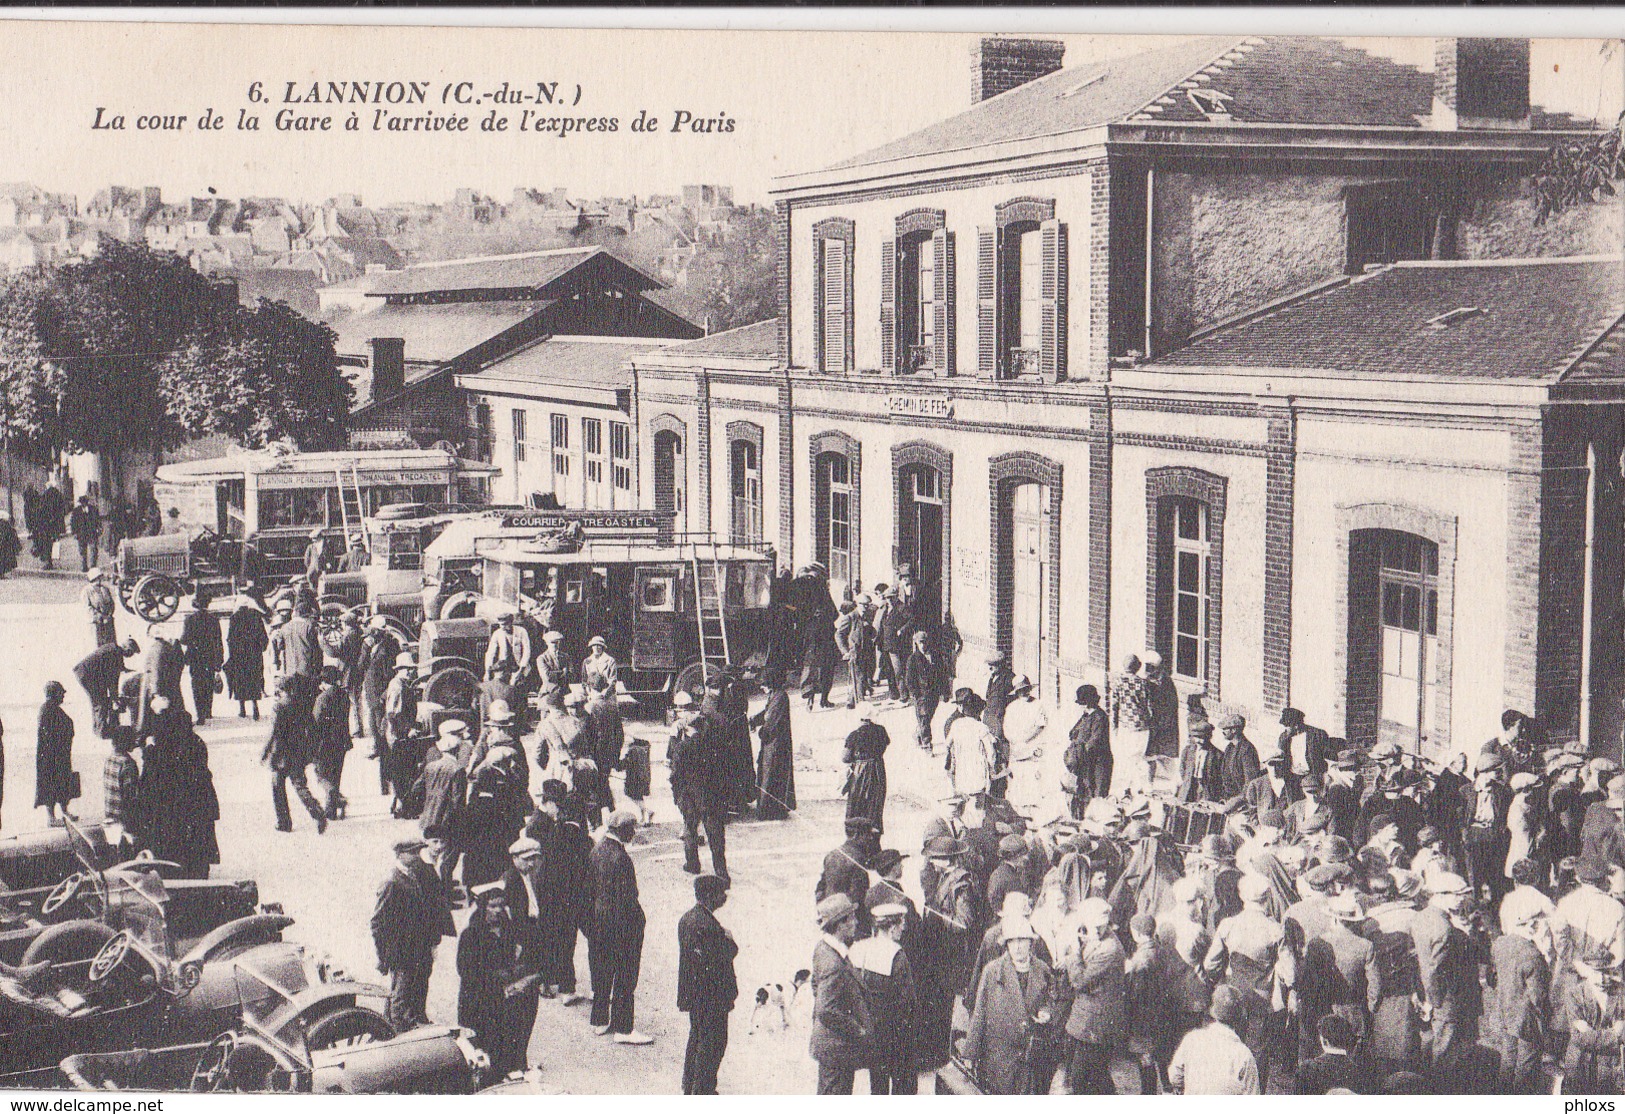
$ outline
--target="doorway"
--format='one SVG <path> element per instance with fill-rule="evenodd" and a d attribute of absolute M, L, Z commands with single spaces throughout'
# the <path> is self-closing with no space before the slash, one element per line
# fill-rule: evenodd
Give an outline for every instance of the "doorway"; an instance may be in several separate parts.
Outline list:
<path fill-rule="evenodd" d="M 946 505 L 947 493 L 941 471 L 935 467 L 921 464 L 905 466 L 897 471 L 899 522 L 897 565 L 908 564 L 914 573 L 921 595 L 924 611 L 934 619 L 941 617 L 946 539 Z"/>
<path fill-rule="evenodd" d="M 1013 488 L 1010 499 L 1012 553 L 1010 590 L 1012 602 L 1011 661 L 1014 673 L 1025 675 L 1041 688 L 1053 648 L 1049 646 L 1047 616 L 1050 582 L 1053 571 L 1050 567 L 1050 492 L 1046 484 L 1022 483 Z"/>

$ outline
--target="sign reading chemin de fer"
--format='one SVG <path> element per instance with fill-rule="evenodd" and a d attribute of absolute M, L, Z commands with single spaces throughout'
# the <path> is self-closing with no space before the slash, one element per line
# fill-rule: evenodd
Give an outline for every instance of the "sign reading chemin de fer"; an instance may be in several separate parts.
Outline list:
<path fill-rule="evenodd" d="M 954 401 L 952 396 L 903 394 L 904 395 L 888 395 L 887 400 L 887 410 L 890 415 L 904 417 L 923 417 L 943 419 L 952 419 L 954 415 Z"/>

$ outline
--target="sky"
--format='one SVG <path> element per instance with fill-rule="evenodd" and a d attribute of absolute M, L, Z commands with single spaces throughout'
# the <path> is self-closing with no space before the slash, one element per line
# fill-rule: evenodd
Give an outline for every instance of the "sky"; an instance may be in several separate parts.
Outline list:
<path fill-rule="evenodd" d="M 301 202 L 357 193 L 367 204 L 444 200 L 464 186 L 505 200 L 516 186 L 565 188 L 576 198 L 673 192 L 684 183 L 731 184 L 737 200 L 768 203 L 774 176 L 816 170 L 969 107 L 971 34 L 904 32 L 627 30 L 0 22 L 0 181 L 29 181 L 46 189 L 77 194 L 82 206 L 107 183 L 161 186 L 167 199 L 203 195 L 211 186 L 225 197 L 278 196 Z M 1601 55 L 1598 40 L 1536 40 L 1532 52 L 1534 100 L 1548 108 L 1611 120 L 1621 110 L 1621 58 Z M 285 105 L 285 88 L 329 81 L 420 82 L 428 93 L 423 106 Z M 550 82 L 575 105 L 552 109 L 506 104 L 509 132 L 482 132 L 477 125 L 493 108 L 440 103 L 448 87 L 476 95 Z M 1063 35 L 1068 65 L 1162 46 L 1172 37 Z M 379 108 L 404 115 L 469 115 L 470 132 L 422 134 L 372 131 Z M 620 119 L 615 134 L 516 131 L 526 107 L 541 114 Z M 1430 39 L 1349 40 L 1374 51 L 1431 69 Z M 327 132 L 276 131 L 273 118 L 278 110 L 334 118 Z M 671 129 L 676 113 L 717 122 L 708 133 Z M 187 116 L 180 130 L 139 128 L 143 116 Z M 240 111 L 260 116 L 259 132 L 237 130 Z M 660 122 L 653 132 L 629 130 L 641 111 Z M 197 130 L 205 109 L 221 119 L 220 129 Z M 362 131 L 342 131 L 343 118 L 359 110 Z M 125 129 L 94 128 L 99 109 L 104 124 L 122 115 Z M 257 81 L 264 103 L 250 102 Z"/>

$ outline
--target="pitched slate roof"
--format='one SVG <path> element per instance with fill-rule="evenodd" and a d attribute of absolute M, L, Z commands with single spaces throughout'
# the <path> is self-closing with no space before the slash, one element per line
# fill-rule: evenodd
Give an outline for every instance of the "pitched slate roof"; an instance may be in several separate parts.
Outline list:
<path fill-rule="evenodd" d="M 774 357 L 777 353 L 778 318 L 772 318 L 764 321 L 738 327 L 695 340 L 672 345 L 667 351 L 679 355 L 709 355 L 744 358 L 753 357 Z"/>
<path fill-rule="evenodd" d="M 659 349 L 669 342 L 626 338 L 586 339 L 574 337 L 549 337 L 491 363 L 475 373 L 458 376 L 459 386 L 474 390 L 502 385 L 508 389 L 550 385 L 618 390 L 632 387 L 633 378 L 629 360 Z"/>
<path fill-rule="evenodd" d="M 1625 271 L 1619 259 L 1584 259 L 1433 265 L 1399 265 L 1319 292 L 1213 332 L 1147 365 L 1148 370 L 1249 368 L 1318 370 L 1360 377 L 1433 377 L 1499 380 L 1541 380 L 1558 378 L 1625 310 Z"/>
<path fill-rule="evenodd" d="M 646 290 L 663 286 L 660 282 L 602 247 L 583 247 L 420 265 L 387 275 L 369 293 L 375 296 L 491 291 L 529 292 L 527 296 L 546 296 L 551 284 L 593 261 L 614 268 L 621 280 L 637 290 Z"/>
<path fill-rule="evenodd" d="M 339 336 L 334 349 L 341 354 L 370 354 L 369 340 L 375 337 L 399 337 L 405 340 L 405 357 L 410 362 L 430 361 L 441 364 L 496 336 L 542 310 L 549 303 L 523 302 L 480 302 L 428 305 L 388 305 L 369 312 L 352 314 L 332 324 Z"/>
<path fill-rule="evenodd" d="M 841 169 L 1005 142 L 1063 134 L 1122 122 L 1199 122 L 1210 119 L 1190 93 L 1208 89 L 1219 93 L 1232 121 L 1254 124 L 1422 127 L 1432 112 L 1433 75 L 1353 47 L 1336 39 L 1299 36 L 1201 38 L 1139 54 L 1068 68 L 1025 84 L 924 129 L 829 168 Z M 1595 124 L 1536 108 L 1530 112 L 1534 129 L 1591 127 Z"/>

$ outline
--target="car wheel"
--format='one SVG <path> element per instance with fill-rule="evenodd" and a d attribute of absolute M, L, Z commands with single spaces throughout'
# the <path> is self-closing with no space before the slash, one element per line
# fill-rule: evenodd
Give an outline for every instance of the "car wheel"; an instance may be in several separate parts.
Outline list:
<path fill-rule="evenodd" d="M 478 705 L 480 678 L 474 671 L 462 666 L 449 666 L 436 671 L 423 686 L 422 699 L 448 709 L 471 710 Z"/>
<path fill-rule="evenodd" d="M 372 1010 L 358 1006 L 341 1006 L 308 1022 L 306 1040 L 307 1046 L 312 1052 L 330 1049 L 350 1047 L 391 1039 L 396 1035 L 395 1029 L 385 1017 Z"/>

